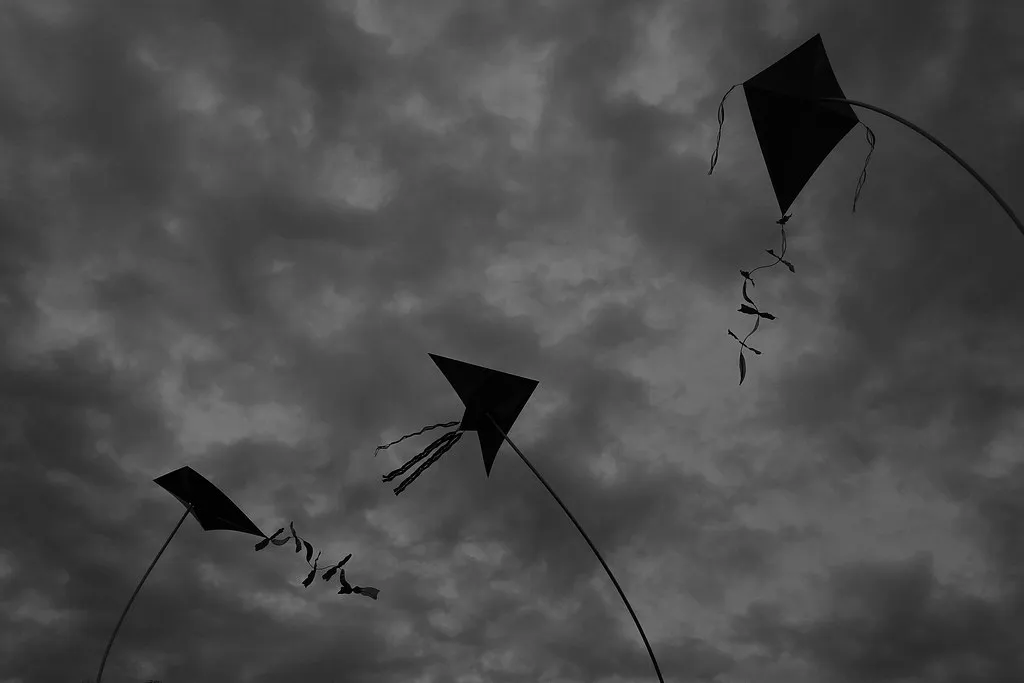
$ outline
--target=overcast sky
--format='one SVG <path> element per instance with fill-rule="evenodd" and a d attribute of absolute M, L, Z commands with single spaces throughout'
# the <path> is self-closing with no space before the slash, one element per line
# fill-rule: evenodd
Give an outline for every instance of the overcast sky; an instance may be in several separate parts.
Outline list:
<path fill-rule="evenodd" d="M 380 477 L 417 453 L 430 433 L 373 456 L 374 446 L 431 423 L 460 419 L 464 406 L 427 356 L 428 351 L 540 380 L 511 435 L 593 536 L 634 605 L 668 681 L 730 683 L 1006 683 L 1024 680 L 1024 285 L 1024 240 L 990 196 L 947 156 L 896 122 L 859 110 L 878 138 L 856 215 L 849 208 L 867 147 L 860 127 L 839 144 L 792 206 L 787 259 L 795 265 L 756 274 L 758 304 L 775 315 L 749 342 L 761 350 L 738 387 L 737 344 L 725 331 L 747 332 L 738 275 L 779 247 L 778 209 L 740 88 L 728 100 L 718 168 L 708 177 L 720 96 L 819 32 L 846 96 L 884 106 L 923 126 L 959 152 L 1024 214 L 1024 5 L 1007 0 L 657 2 L 653 0 L 6 0 L 0 4 L 0 310 L 3 326 L 0 389 L 0 682 L 77 683 L 93 676 L 110 633 L 131 592 L 183 510 L 152 478 L 188 464 L 221 488 L 268 534 L 290 522 L 332 561 L 352 552 L 348 580 L 380 588 L 379 600 L 336 595 L 337 583 L 301 587 L 306 565 L 288 546 L 253 552 L 255 537 L 202 529 L 187 519 L 144 586 L 115 643 L 104 679 L 112 683 L 315 682 L 405 683 L 624 682 L 656 680 L 641 640 L 600 564 L 545 490 L 507 446 L 486 478 L 476 437 L 466 438 L 397 498 Z"/>

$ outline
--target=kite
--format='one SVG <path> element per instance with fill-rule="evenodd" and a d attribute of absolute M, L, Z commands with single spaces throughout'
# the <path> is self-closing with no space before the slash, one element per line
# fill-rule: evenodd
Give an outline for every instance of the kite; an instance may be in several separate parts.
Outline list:
<path fill-rule="evenodd" d="M 755 131 L 781 213 L 785 214 L 800 192 L 833 149 L 860 121 L 846 99 L 829 62 L 820 33 L 742 84 Z M 719 132 L 708 175 L 712 173 L 717 162 L 724 116 L 724 102 L 736 85 L 726 92 L 719 106 Z M 870 150 L 855 193 L 853 211 L 866 177 L 866 169 L 870 154 Z M 870 147 L 874 149 L 874 135 L 866 125 Z"/>
<path fill-rule="evenodd" d="M 785 213 L 824 160 L 838 144 L 858 123 L 864 126 L 869 149 L 854 191 L 852 211 L 856 212 L 857 203 L 867 179 L 867 170 L 876 142 L 874 131 L 855 116 L 854 106 L 880 113 L 912 129 L 940 148 L 973 176 L 1001 206 L 1024 236 L 1024 227 L 1008 205 L 978 173 L 949 148 L 933 136 L 909 121 L 880 107 L 847 98 L 840 86 L 828 59 L 820 33 L 742 84 L 754 129 L 782 216 L 777 222 L 781 226 L 782 244 L 780 254 L 765 250 L 775 260 L 748 272 L 741 269 L 744 305 L 738 311 L 756 317 L 751 331 L 742 340 L 729 329 L 728 334 L 739 343 L 740 385 L 746 374 L 744 348 L 759 356 L 760 352 L 745 343 L 758 328 L 761 319 L 773 320 L 774 316 L 761 311 L 750 298 L 746 289 L 747 283 L 754 286 L 751 274 L 757 270 L 782 264 L 795 273 L 795 267 L 784 258 L 787 244 L 785 226 L 790 217 Z M 712 173 L 717 163 L 724 119 L 724 103 L 735 84 L 724 95 L 718 107 L 719 129 L 708 175 Z"/>
<path fill-rule="evenodd" d="M 774 316 L 758 308 L 747 292 L 747 282 L 754 286 L 752 272 L 782 264 L 795 273 L 795 267 L 784 258 L 787 247 L 786 225 L 792 215 L 785 214 L 800 192 L 835 146 L 860 122 L 850 105 L 842 101 L 823 101 L 822 98 L 846 99 L 830 64 L 819 34 L 742 84 L 755 131 L 782 216 L 775 222 L 781 227 L 781 251 L 765 250 L 775 261 L 741 273 L 743 277 L 742 296 L 745 302 L 738 311 L 755 317 L 754 325 L 742 340 L 729 329 L 728 334 L 740 344 L 739 359 L 740 385 L 746 376 L 745 349 L 759 356 L 761 352 L 745 343 L 759 328 L 761 319 L 775 320 Z M 866 179 L 866 171 L 875 143 L 874 132 L 865 125 L 867 138 L 870 148 L 854 194 L 853 211 Z M 717 162 L 724 116 L 724 103 L 735 84 L 723 96 L 718 112 L 719 129 L 708 175 L 712 173 Z"/>
<path fill-rule="evenodd" d="M 205 531 L 225 530 L 265 537 L 264 533 L 219 489 L 189 466 L 185 466 L 157 478 L 153 481 L 169 492 L 186 507 L 186 515 L 191 514 Z"/>
<path fill-rule="evenodd" d="M 264 538 L 256 547 L 257 551 L 272 543 L 282 545 L 293 539 L 298 553 L 305 545 L 307 564 L 312 554 L 312 545 L 300 539 L 291 524 L 292 536 L 284 539 L 277 538 L 285 529 L 281 529 L 271 537 L 266 536 L 227 495 L 189 466 L 185 466 L 152 480 L 172 495 L 186 508 L 184 513 L 159 550 L 136 587 L 123 611 L 110 637 L 101 661 L 95 683 L 101 683 L 106 662 L 117 634 L 132 604 L 155 565 L 188 516 L 192 515 L 204 531 L 223 530 L 258 536 Z M 377 588 L 348 586 L 342 574 L 342 592 L 356 593 L 369 596 L 376 600 L 378 592 Z M 323 578 L 327 581 L 351 558 L 351 554 L 329 569 Z M 315 563 L 314 570 L 303 584 L 307 588 L 317 570 Z"/>
<path fill-rule="evenodd" d="M 204 530 L 226 530 L 261 536 L 265 536 L 253 522 L 219 489 L 190 467 L 185 466 L 153 480 L 172 495 L 187 508 L 184 513 L 156 555 L 133 592 L 116 625 L 104 652 L 95 683 L 101 683 L 103 671 L 115 638 L 134 600 L 160 557 L 190 513 Z"/>
<path fill-rule="evenodd" d="M 466 431 L 477 431 L 486 475 L 488 478 L 498 451 L 505 437 L 538 385 L 537 381 L 433 354 L 428 354 L 464 403 L 465 411 L 461 420 L 430 425 L 390 443 L 378 446 L 375 454 L 406 439 L 436 428 L 457 427 L 441 435 L 402 467 L 384 476 L 382 481 L 389 482 L 405 473 L 414 465 L 426 459 L 420 467 L 394 490 L 396 496 L 455 445 Z"/>
<path fill-rule="evenodd" d="M 537 386 L 538 381 L 434 354 L 428 354 L 463 402 L 465 409 L 462 420 L 432 424 L 376 448 L 374 455 L 407 439 L 435 429 L 455 427 L 437 438 L 404 465 L 382 477 L 383 482 L 389 482 L 405 473 L 414 465 L 425 460 L 415 472 L 393 490 L 398 496 L 407 486 L 455 445 L 466 431 L 477 431 L 486 475 L 490 476 L 493 464 L 502 442 L 507 442 L 554 499 L 582 536 L 605 570 L 630 614 L 647 650 L 659 680 L 664 683 L 664 678 L 647 637 L 632 607 L 607 563 L 575 517 L 539 472 L 507 435 Z"/>

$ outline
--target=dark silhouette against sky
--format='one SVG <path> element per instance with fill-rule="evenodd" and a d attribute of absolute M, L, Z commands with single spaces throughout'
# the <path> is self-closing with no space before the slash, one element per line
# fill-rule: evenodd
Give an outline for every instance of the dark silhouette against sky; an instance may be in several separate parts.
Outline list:
<path fill-rule="evenodd" d="M 707 176 L 722 95 L 819 33 L 843 93 L 903 115 L 954 148 L 1020 212 L 1024 164 L 1024 60 L 1019 2 L 669 2 L 609 0 L 314 0 L 282 6 L 261 0 L 14 0 L 0 8 L 0 297 L 4 531 L 0 549 L 0 683 L 63 683 L 92 677 L 120 611 L 184 509 L 152 479 L 187 465 L 224 490 L 264 532 L 293 524 L 331 563 L 352 553 L 347 580 L 380 589 L 376 600 L 302 584 L 305 555 L 287 544 L 254 552 L 255 537 L 182 525 L 137 596 L 108 659 L 103 681 L 624 681 L 656 680 L 634 625 L 593 554 L 507 443 L 485 475 L 477 438 L 461 440 L 399 497 L 380 479 L 434 439 L 429 432 L 373 454 L 410 430 L 458 418 L 465 407 L 425 354 L 431 352 L 539 380 L 510 434 L 600 548 L 643 624 L 666 680 L 724 683 L 996 682 L 1024 680 L 1024 549 L 1022 241 L 997 203 L 949 157 L 894 120 L 857 109 L 878 138 L 855 214 L 850 203 L 869 148 L 861 134 L 844 136 L 787 208 L 785 266 L 755 272 L 751 298 L 773 316 L 750 341 L 762 352 L 737 387 L 736 344 L 752 321 L 739 307 L 741 275 L 780 251 L 779 206 L 740 87 L 730 95 L 716 170 Z"/>

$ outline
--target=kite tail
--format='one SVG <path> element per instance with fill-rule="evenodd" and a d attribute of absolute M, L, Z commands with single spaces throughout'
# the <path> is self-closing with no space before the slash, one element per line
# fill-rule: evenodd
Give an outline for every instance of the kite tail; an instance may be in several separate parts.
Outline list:
<path fill-rule="evenodd" d="M 433 429 L 457 426 L 460 423 L 457 421 L 452 421 L 427 426 L 415 432 L 403 436 L 398 439 L 387 444 L 380 445 L 376 447 L 374 454 L 375 457 L 379 451 L 389 448 L 391 446 L 395 445 L 408 438 L 422 434 L 425 432 Z"/>
<path fill-rule="evenodd" d="M 742 340 L 730 330 L 727 330 L 728 334 L 738 342 L 740 346 L 739 358 L 740 384 L 742 384 L 746 374 L 746 361 L 743 353 L 743 349 L 749 350 L 756 355 L 761 355 L 761 351 L 747 344 L 747 340 L 759 329 L 760 319 L 775 320 L 775 316 L 770 313 L 761 310 L 749 295 L 747 289 L 747 282 L 755 285 L 752 274 L 758 270 L 784 264 L 791 272 L 795 272 L 794 266 L 788 261 L 784 259 L 788 246 L 785 224 L 791 216 L 784 215 L 777 222 L 781 227 L 781 247 L 779 255 L 769 248 L 766 252 L 776 259 L 773 263 L 759 266 L 751 271 L 739 271 L 744 279 L 742 287 L 742 296 L 745 303 L 737 310 L 742 313 L 755 316 L 754 324 L 752 328 Z"/>
<path fill-rule="evenodd" d="M 383 476 L 382 481 L 388 482 L 408 471 L 411 467 L 430 455 L 433 450 L 441 446 L 454 432 L 447 432 L 433 441 L 419 453 L 401 467 Z"/>
<path fill-rule="evenodd" d="M 726 99 L 733 89 L 740 84 L 735 84 L 726 92 L 721 101 L 718 108 L 718 119 L 719 127 L 717 135 L 716 144 L 714 151 L 711 157 L 711 164 L 707 175 L 711 175 L 717 163 L 721 138 L 725 115 L 724 105 Z"/>
<path fill-rule="evenodd" d="M 866 133 L 866 139 L 869 145 L 869 150 L 856 186 L 855 195 L 853 201 L 853 205 L 852 212 L 855 214 L 857 202 L 867 178 L 867 168 L 874 150 L 876 141 L 875 135 L 870 127 L 863 123 Z"/>
<path fill-rule="evenodd" d="M 402 491 L 414 481 L 427 469 L 456 444 L 461 438 L 464 432 L 460 431 L 448 432 L 443 438 L 446 440 L 437 448 L 433 455 L 396 488 L 394 490 L 395 496 L 399 495 Z"/>

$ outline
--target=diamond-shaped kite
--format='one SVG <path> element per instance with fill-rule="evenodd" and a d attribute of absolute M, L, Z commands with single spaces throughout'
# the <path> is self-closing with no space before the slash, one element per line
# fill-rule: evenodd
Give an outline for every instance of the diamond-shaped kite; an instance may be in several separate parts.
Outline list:
<path fill-rule="evenodd" d="M 755 131 L 780 209 L 783 216 L 820 165 L 842 139 L 860 122 L 846 98 L 829 62 L 820 33 L 742 84 Z M 733 85 L 719 104 L 719 134 L 708 175 L 717 163 L 724 113 L 724 103 Z M 873 135 L 869 133 L 869 141 L 873 147 Z"/>
<path fill-rule="evenodd" d="M 789 219 L 786 213 L 800 192 L 833 149 L 859 122 L 838 82 L 830 64 L 820 35 L 816 35 L 801 46 L 742 84 L 755 131 L 782 216 L 777 222 L 781 229 L 781 247 L 779 253 L 766 249 L 774 261 L 740 273 L 744 277 L 742 295 L 745 302 L 738 311 L 755 317 L 754 325 L 742 340 L 729 329 L 727 333 L 740 344 L 739 367 L 741 385 L 746 375 L 744 348 L 760 356 L 760 351 L 745 343 L 756 332 L 762 319 L 774 320 L 774 315 L 760 310 L 747 291 L 747 281 L 754 285 L 752 274 L 758 270 L 783 264 L 793 273 L 795 268 L 785 257 L 787 243 L 785 226 Z M 874 132 L 865 125 L 870 149 L 854 195 L 854 208 L 866 178 L 867 165 L 875 144 Z M 719 128 L 717 142 L 711 161 L 710 176 L 717 162 L 724 114 L 724 102 L 734 85 L 722 99 L 718 110 Z"/>
<path fill-rule="evenodd" d="M 865 127 L 869 150 L 854 193 L 853 212 L 866 181 L 868 164 L 875 146 L 875 134 L 854 113 L 852 106 L 868 109 L 886 116 L 914 130 L 945 152 L 973 176 L 1001 206 L 1024 236 L 1024 227 L 1008 205 L 984 179 L 960 157 L 933 136 L 909 121 L 880 107 L 846 98 L 829 62 L 821 36 L 817 35 L 742 84 L 756 135 L 782 216 L 777 222 L 781 226 L 782 240 L 781 251 L 766 250 L 774 261 L 748 271 L 742 269 L 744 305 L 738 311 L 755 317 L 753 329 L 742 339 L 728 331 L 741 347 L 739 356 L 740 384 L 745 376 L 746 365 L 743 348 L 759 355 L 760 351 L 748 346 L 745 341 L 758 329 L 760 319 L 774 320 L 774 316 L 759 309 L 746 290 L 747 282 L 754 286 L 752 274 L 760 269 L 783 265 L 795 273 L 794 265 L 785 260 L 787 211 L 820 165 L 842 139 L 859 123 Z M 719 130 L 708 174 L 712 173 L 717 162 L 724 116 L 724 101 L 735 85 L 724 95 L 718 109 Z"/>
<path fill-rule="evenodd" d="M 297 554 L 304 547 L 306 551 L 305 560 L 313 568 L 301 585 L 308 587 L 318 571 L 325 571 L 322 578 L 326 581 L 340 571 L 341 594 L 361 594 L 376 600 L 379 593 L 378 589 L 371 587 L 352 586 L 345 580 L 343 567 L 352 554 L 332 566 L 325 568 L 319 566 L 319 552 L 311 565 L 313 549 L 311 544 L 297 535 L 293 524 L 289 526 L 293 535 L 283 538 L 277 537 L 284 532 L 283 528 L 268 538 L 227 495 L 189 466 L 184 466 L 153 480 L 185 506 L 185 511 L 142 577 L 122 613 L 109 640 L 102 658 L 95 683 L 101 683 L 105 664 L 117 634 L 136 596 L 162 554 L 188 516 L 192 515 L 204 530 L 225 530 L 254 535 L 263 538 L 254 548 L 258 551 L 273 543 L 276 547 L 293 541 Z"/>
<path fill-rule="evenodd" d="M 830 64 L 820 35 L 816 35 L 805 43 L 743 84 L 744 91 L 758 141 L 782 214 L 784 214 L 817 169 L 834 148 L 859 121 L 851 106 L 845 103 L 823 102 L 819 98 L 845 98 Z"/>
<path fill-rule="evenodd" d="M 489 477 L 497 452 L 503 441 L 507 442 L 556 501 L 587 543 L 607 573 L 630 614 L 642 638 L 660 682 L 664 680 L 650 644 L 632 607 L 607 563 L 575 517 L 535 467 L 509 437 L 508 433 L 537 386 L 538 381 L 434 354 L 429 354 L 434 363 L 453 387 L 465 406 L 462 420 L 433 424 L 377 447 L 375 454 L 404 440 L 433 429 L 456 427 L 436 439 L 403 466 L 382 477 L 384 482 L 389 482 L 409 470 L 415 464 L 426 459 L 420 467 L 393 491 L 399 494 L 424 471 L 455 445 L 466 431 L 477 431 L 486 473 Z"/>

